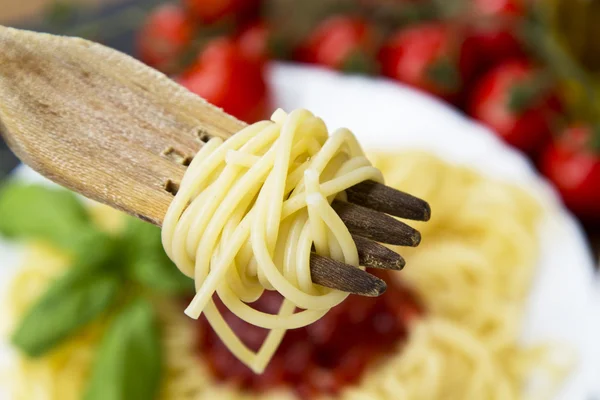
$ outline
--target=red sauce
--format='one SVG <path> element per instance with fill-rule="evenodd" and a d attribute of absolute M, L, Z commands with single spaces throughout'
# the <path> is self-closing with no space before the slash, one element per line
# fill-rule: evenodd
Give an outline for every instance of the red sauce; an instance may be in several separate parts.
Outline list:
<path fill-rule="evenodd" d="M 202 356 L 217 379 L 249 392 L 260 393 L 279 386 L 291 388 L 303 399 L 311 399 L 321 395 L 336 395 L 342 388 L 357 382 L 367 367 L 381 356 L 394 350 L 406 339 L 408 323 L 422 312 L 413 295 L 407 288 L 397 284 L 389 283 L 385 294 L 377 298 L 368 298 L 352 295 L 314 324 L 300 329 L 288 331 L 278 350 L 263 374 L 257 375 L 236 359 L 222 343 L 204 318 L 199 319 L 199 347 Z M 240 320 L 219 303 L 218 305 L 228 323 L 246 344 L 255 351 L 259 348 L 267 334 L 265 330 L 250 325 Z M 275 292 L 266 292 L 253 306 L 262 311 L 276 313 L 282 298 Z M 386 282 L 392 282 L 387 276 Z"/>

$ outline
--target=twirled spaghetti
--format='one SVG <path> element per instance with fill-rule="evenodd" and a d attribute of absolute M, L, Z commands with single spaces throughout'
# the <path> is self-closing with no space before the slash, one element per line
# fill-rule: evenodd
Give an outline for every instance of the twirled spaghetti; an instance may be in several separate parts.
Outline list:
<path fill-rule="evenodd" d="M 370 164 L 352 133 L 346 129 L 339 129 L 329 136 L 324 122 L 305 110 L 296 110 L 289 114 L 279 110 L 273 114 L 272 121 L 259 122 L 244 129 L 225 142 L 219 138 L 212 138 L 194 158 L 166 215 L 163 225 L 163 244 L 167 253 L 183 273 L 195 279 L 197 294 L 185 312 L 195 319 L 203 312 L 223 341 L 236 356 L 256 372 L 262 371 L 276 350 L 286 330 L 311 324 L 347 297 L 345 293 L 312 284 L 309 262 L 313 244 L 317 253 L 358 267 L 357 249 L 348 230 L 329 203 L 349 187 L 366 180 L 382 181 L 382 174 Z M 259 351 L 254 354 L 233 332 L 219 313 L 211 298 L 215 293 L 236 316 L 247 322 L 271 331 Z M 257 311 L 247 304 L 258 299 L 265 289 L 278 291 L 285 299 L 277 315 Z M 296 306 L 304 310 L 295 313 Z"/>

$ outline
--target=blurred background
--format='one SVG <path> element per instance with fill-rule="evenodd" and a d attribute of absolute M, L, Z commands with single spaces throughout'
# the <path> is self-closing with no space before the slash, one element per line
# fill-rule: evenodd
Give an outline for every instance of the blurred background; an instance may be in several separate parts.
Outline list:
<path fill-rule="evenodd" d="M 186 0 L 167 2 L 156 0 L 137 1 L 129 0 L 0 0 L 0 24 L 84 37 L 101 42 L 133 55 L 171 76 L 196 93 L 241 119 L 250 122 L 266 117 L 271 109 L 268 86 L 264 79 L 264 68 L 274 59 L 314 64 L 352 74 L 383 76 L 430 93 L 489 127 L 508 144 L 525 153 L 559 191 L 565 203 L 584 225 L 598 260 L 600 244 L 600 99 L 600 0 Z M 0 180 L 18 163 L 0 141 Z"/>

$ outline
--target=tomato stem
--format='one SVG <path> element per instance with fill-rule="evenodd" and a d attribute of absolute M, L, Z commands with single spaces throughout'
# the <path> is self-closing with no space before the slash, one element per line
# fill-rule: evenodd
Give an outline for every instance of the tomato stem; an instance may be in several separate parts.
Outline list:
<path fill-rule="evenodd" d="M 539 8 L 534 7 L 528 18 L 521 26 L 520 35 L 530 51 L 538 56 L 552 71 L 559 79 L 565 83 L 576 86 L 580 94 L 570 105 L 570 110 L 573 114 L 585 119 L 594 118 L 597 114 L 598 105 L 600 100 L 594 91 L 595 83 L 589 75 L 571 56 L 562 46 L 558 39 L 551 34 L 551 28 L 543 11 Z"/>
<path fill-rule="evenodd" d="M 551 87 L 553 80 L 549 74 L 545 73 L 540 73 L 527 82 L 517 83 L 511 88 L 509 95 L 508 106 L 510 110 L 517 114 L 521 114 L 530 107 Z"/>
<path fill-rule="evenodd" d="M 596 125 L 592 131 L 592 132 L 589 145 L 594 154 L 600 155 L 600 125 Z"/>
<path fill-rule="evenodd" d="M 445 89 L 451 91 L 457 90 L 460 86 L 461 82 L 461 78 L 458 70 L 455 64 L 453 64 L 448 58 L 444 58 L 428 67 L 427 74 L 430 79 L 441 86 Z"/>
<path fill-rule="evenodd" d="M 352 52 L 346 59 L 343 63 L 341 70 L 347 73 L 354 73 L 370 75 L 376 73 L 376 64 L 372 58 L 367 54 L 364 51 L 358 50 Z"/>

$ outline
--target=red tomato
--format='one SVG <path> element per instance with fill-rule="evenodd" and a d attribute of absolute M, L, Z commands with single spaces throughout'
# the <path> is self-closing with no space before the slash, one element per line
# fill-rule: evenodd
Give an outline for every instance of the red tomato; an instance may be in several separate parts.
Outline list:
<path fill-rule="evenodd" d="M 241 51 L 250 58 L 259 62 L 266 61 L 269 57 L 268 41 L 269 37 L 269 31 L 266 25 L 262 22 L 257 22 L 245 28 L 238 36 L 237 41 Z"/>
<path fill-rule="evenodd" d="M 484 75 L 476 84 L 469 98 L 468 111 L 470 115 L 487 125 L 509 144 L 531 155 L 535 155 L 551 137 L 551 123 L 555 115 L 560 109 L 560 104 L 553 90 L 546 87 L 536 87 L 540 77 L 540 72 L 533 68 L 527 61 L 519 60 L 512 60 L 501 64 Z"/>
<path fill-rule="evenodd" d="M 461 44 L 458 40 L 454 27 L 446 24 L 433 22 L 417 25 L 399 31 L 395 34 L 385 43 L 380 51 L 379 58 L 383 74 L 399 81 L 436 95 L 450 101 L 455 101 L 461 88 L 461 84 L 470 74 L 473 62 L 462 54 Z"/>
<path fill-rule="evenodd" d="M 213 104 L 224 109 L 228 113 L 240 119 L 249 123 L 262 119 L 266 116 L 267 103 L 267 90 L 262 63 L 258 63 L 244 55 L 235 42 L 229 39 L 222 38 L 214 40 L 205 48 L 194 65 L 179 78 L 179 82 L 184 86 Z"/>
<path fill-rule="evenodd" d="M 258 8 L 261 0 L 184 0 L 185 5 L 190 11 L 192 15 L 202 22 L 207 23 L 211 23 L 227 17 L 243 17 L 254 13 Z"/>
<path fill-rule="evenodd" d="M 472 57 L 476 62 L 478 71 L 483 71 L 500 63 L 503 61 L 514 58 L 520 58 L 525 54 L 521 43 L 515 34 L 513 29 L 506 29 L 502 27 L 492 26 L 478 26 L 471 27 L 465 41 L 465 47 L 471 49 L 474 53 Z"/>
<path fill-rule="evenodd" d="M 543 173 L 554 183 L 566 205 L 576 214 L 585 219 L 596 222 L 600 222 L 600 152 L 592 149 L 591 143 L 593 134 L 599 135 L 599 131 L 594 132 L 593 128 L 583 124 L 577 124 L 567 128 L 559 138 L 545 149 L 543 153 L 540 166 Z"/>
<path fill-rule="evenodd" d="M 188 19 L 183 9 L 175 5 L 169 4 L 165 4 L 155 9 L 148 17 L 138 34 L 137 39 L 138 54 L 141 60 L 147 64 L 163 71 L 168 71 L 177 58 L 191 41 L 193 32 L 193 26 Z"/>
<path fill-rule="evenodd" d="M 476 60 L 478 71 L 483 71 L 505 60 L 523 56 L 525 52 L 517 35 L 519 20 L 525 13 L 525 7 L 522 1 L 518 0 L 472 0 L 470 12 L 474 23 L 469 27 L 467 36 L 465 40 L 465 47 L 473 52 L 472 58 Z"/>
<path fill-rule="evenodd" d="M 336 16 L 322 22 L 316 29 L 298 48 L 295 53 L 295 57 L 298 61 L 316 64 L 339 70 L 360 71 L 364 68 L 369 69 L 369 58 L 373 45 L 372 33 L 366 22 L 358 18 L 347 16 Z"/>

